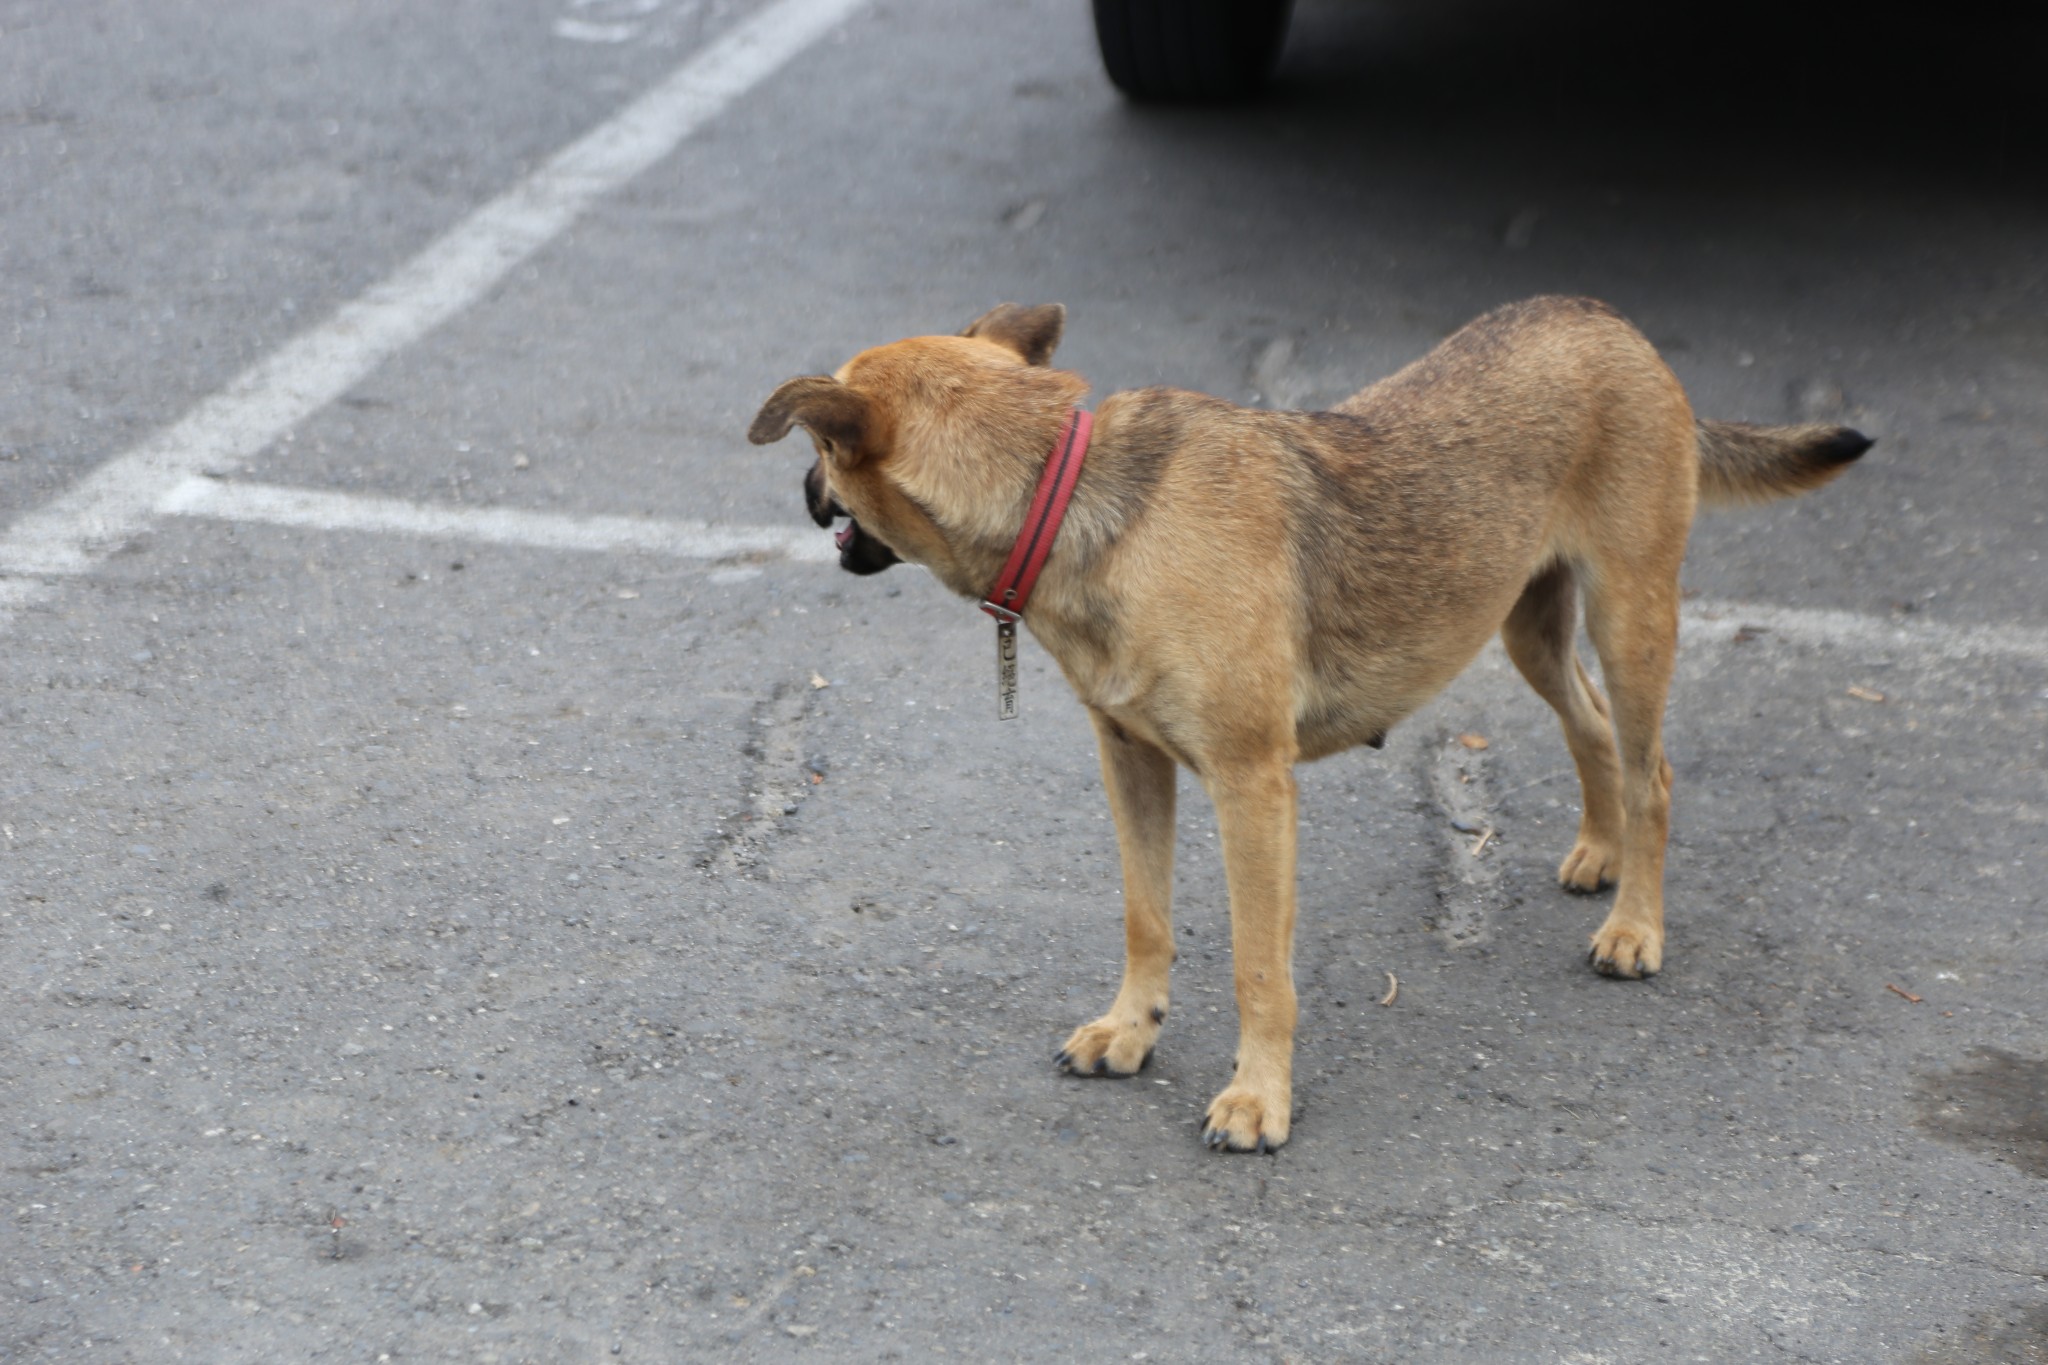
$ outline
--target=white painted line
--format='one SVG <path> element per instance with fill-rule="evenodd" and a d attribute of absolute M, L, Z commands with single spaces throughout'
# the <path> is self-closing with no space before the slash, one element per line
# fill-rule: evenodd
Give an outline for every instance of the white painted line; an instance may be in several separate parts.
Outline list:
<path fill-rule="evenodd" d="M 478 508 L 413 503 L 405 500 L 235 482 L 195 476 L 178 485 L 156 505 L 157 512 L 330 531 L 391 533 L 568 551 L 637 552 L 705 560 L 770 557 L 804 561 L 836 561 L 838 552 L 830 534 L 814 527 L 721 527 L 695 521 L 670 521 L 602 515 L 574 516 L 505 508 Z"/>
<path fill-rule="evenodd" d="M 309 332 L 302 333 L 145 443 L 105 463 L 58 498 L 21 518 L 0 539 L 0 575 L 33 578 L 83 573 L 145 527 L 160 500 L 192 474 L 225 469 L 253 455 L 356 384 L 374 368 L 483 295 L 517 265 L 552 240 L 596 201 L 666 156 L 686 137 L 848 16 L 864 0 L 776 0 L 697 53 L 653 89 L 445 234 L 398 271 Z M 0 602 L 0 625 L 43 591 L 12 586 Z"/>
<path fill-rule="evenodd" d="M 707 560 L 771 557 L 819 563 L 836 561 L 837 550 L 830 536 L 806 526 L 742 527 L 609 516 L 571 516 L 513 509 L 479 509 L 190 476 L 175 486 L 154 507 L 157 514 L 198 516 L 319 530 L 394 533 L 576 551 L 648 553 Z M 1744 624 L 1793 642 L 1858 648 L 1921 658 L 2019 657 L 2048 664 L 2048 630 L 2020 627 L 1970 627 L 1876 617 L 1852 612 L 1709 600 L 1686 603 L 1681 614 L 1682 643 L 1693 648 L 1729 642 Z M 0 580 L 0 606 L 8 585 Z"/>
<path fill-rule="evenodd" d="M 1686 604 L 1681 612 L 1681 642 L 1687 646 L 1729 641 L 1742 625 L 1751 625 L 1792 641 L 1857 647 L 1933 658 L 1956 659 L 1989 656 L 2017 657 L 2048 663 L 2048 630 L 2018 626 L 1979 627 L 1906 620 L 1837 610 L 1792 608 L 1754 603 L 1703 600 Z"/>

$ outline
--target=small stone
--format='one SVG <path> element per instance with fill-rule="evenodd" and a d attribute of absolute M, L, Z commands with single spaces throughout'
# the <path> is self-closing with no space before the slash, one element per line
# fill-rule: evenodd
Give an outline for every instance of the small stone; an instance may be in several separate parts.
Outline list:
<path fill-rule="evenodd" d="M 1794 387 L 1793 405 L 1800 416 L 1807 420 L 1826 420 L 1840 415 L 1846 407 L 1845 394 L 1838 384 L 1825 377 L 1814 377 Z"/>
<path fill-rule="evenodd" d="M 1028 231 L 1042 219 L 1047 209 L 1047 202 L 1042 199 L 1033 199 L 1013 207 L 1004 214 L 1004 224 L 1014 231 Z"/>
<path fill-rule="evenodd" d="M 1253 387 L 1268 406 L 1278 408 L 1290 408 L 1306 391 L 1305 384 L 1289 373 L 1297 355 L 1297 344 L 1291 336 L 1282 335 L 1268 340 L 1254 358 L 1248 376 Z"/>

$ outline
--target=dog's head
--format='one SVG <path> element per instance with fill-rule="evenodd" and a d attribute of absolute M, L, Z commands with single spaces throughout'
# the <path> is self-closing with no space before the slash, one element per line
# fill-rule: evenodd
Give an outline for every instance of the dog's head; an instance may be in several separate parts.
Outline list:
<path fill-rule="evenodd" d="M 1017 456 L 1043 453 L 1065 412 L 1085 389 L 1085 381 L 1047 366 L 1064 328 L 1064 307 L 1004 304 L 979 317 L 957 336 L 917 337 L 864 351 L 831 376 L 802 376 L 781 384 L 762 406 L 747 434 L 755 445 L 779 441 L 795 425 L 808 431 L 818 456 L 803 480 L 807 509 L 821 527 L 848 519 L 835 536 L 843 569 L 869 575 L 904 560 L 922 564 L 960 591 L 976 592 L 983 540 L 1016 527 L 1012 464 Z"/>

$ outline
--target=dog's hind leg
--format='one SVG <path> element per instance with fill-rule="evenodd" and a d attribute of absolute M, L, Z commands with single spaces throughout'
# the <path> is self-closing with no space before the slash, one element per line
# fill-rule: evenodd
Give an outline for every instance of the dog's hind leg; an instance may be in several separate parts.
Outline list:
<path fill-rule="evenodd" d="M 1662 885 L 1670 806 L 1671 770 L 1661 746 L 1662 716 L 1675 659 L 1678 630 L 1678 560 L 1684 541 L 1681 534 L 1668 561 L 1602 565 L 1588 576 L 1587 627 L 1596 647 L 1609 691 L 1618 746 L 1624 819 L 1622 864 L 1615 904 L 1591 942 L 1590 961 L 1601 974 L 1644 978 L 1660 970 L 1664 937 Z"/>
<path fill-rule="evenodd" d="M 1123 866 L 1126 960 L 1121 988 L 1108 1014 L 1075 1030 L 1056 1058 L 1061 1068 L 1075 1074 L 1124 1076 L 1136 1073 L 1150 1056 L 1167 1012 L 1170 968 L 1175 955 L 1172 939 L 1171 908 L 1176 776 L 1174 761 L 1157 747 L 1123 730 L 1105 715 L 1090 710 L 1097 731 L 1104 781 L 1114 819 Z"/>
<path fill-rule="evenodd" d="M 1576 575 L 1569 564 L 1557 560 L 1532 578 L 1501 628 L 1501 637 L 1511 659 L 1530 685 L 1558 714 L 1582 790 L 1582 816 L 1575 843 L 1558 869 L 1558 880 L 1569 889 L 1590 893 L 1618 878 L 1622 866 L 1624 827 L 1621 780 L 1607 704 L 1585 669 L 1576 651 L 1577 597 Z"/>

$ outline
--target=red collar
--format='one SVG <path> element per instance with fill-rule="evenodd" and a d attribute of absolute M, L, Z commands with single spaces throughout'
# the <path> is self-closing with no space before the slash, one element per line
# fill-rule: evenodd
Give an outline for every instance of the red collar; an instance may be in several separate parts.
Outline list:
<path fill-rule="evenodd" d="M 1021 618 L 1036 580 L 1047 561 L 1081 473 L 1092 430 L 1092 414 L 1076 406 L 1054 447 L 1014 546 L 995 583 L 982 603 L 982 608 L 1000 622 L 1013 623 Z"/>

